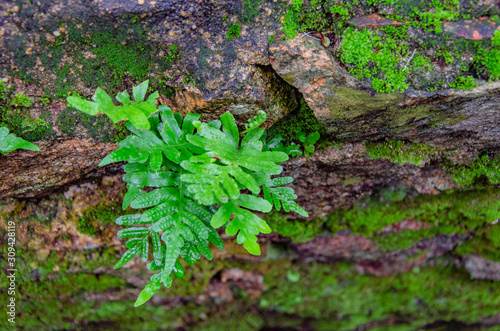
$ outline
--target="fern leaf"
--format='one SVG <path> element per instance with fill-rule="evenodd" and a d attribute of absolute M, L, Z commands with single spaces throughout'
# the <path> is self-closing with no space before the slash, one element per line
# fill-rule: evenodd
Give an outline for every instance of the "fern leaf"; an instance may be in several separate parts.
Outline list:
<path fill-rule="evenodd" d="M 185 274 L 179 258 L 192 265 L 203 256 L 210 260 L 213 256 L 210 243 L 220 249 L 224 249 L 224 243 L 215 228 L 226 225 L 226 235 L 236 235 L 236 241 L 252 254 L 261 254 L 257 236 L 271 231 L 267 223 L 251 211 L 269 212 L 273 205 L 278 209 L 292 210 L 304 215 L 308 214 L 293 201 L 297 197 L 291 187 L 282 187 L 293 180 L 288 177 L 271 179 L 270 175 L 282 173 L 283 168 L 278 164 L 289 158 L 278 137 L 264 147 L 265 131 L 259 127 L 266 119 L 266 113 L 261 111 L 245 125 L 245 131 L 240 133 L 233 115 L 228 112 L 222 115 L 220 121 L 216 120 L 207 124 L 199 122 L 200 114 L 189 114 L 183 117 L 166 106 L 155 107 L 158 92 L 153 93 L 146 99 L 148 80 L 132 89 L 133 99 L 126 90 L 115 97 L 124 106 L 114 106 L 112 98 L 99 88 L 93 96 L 93 102 L 70 96 L 67 101 L 84 111 L 94 114 L 100 111 L 108 115 L 112 121 L 129 120 L 126 127 L 133 133 L 118 144 L 119 149 L 102 160 L 101 166 L 116 162 L 129 162 L 124 167 L 128 191 L 124 197 L 123 208 L 150 208 L 142 214 L 120 216 L 115 222 L 120 225 L 138 225 L 118 231 L 118 237 L 129 238 L 125 245 L 128 249 L 118 262 L 116 268 L 123 266 L 137 254 L 144 262 L 148 262 L 151 236 L 153 259 L 146 265 L 150 271 L 160 271 L 151 277 L 151 282 L 141 293 L 135 304 L 140 305 L 149 300 L 162 284 L 167 287 L 172 286 L 173 275 L 179 278 Z M 261 191 L 263 185 L 264 198 L 256 197 Z M 253 195 L 240 193 L 245 189 L 249 190 Z M 146 194 L 144 187 L 155 187 Z M 310 136 L 310 140 L 315 140 L 317 136 Z M 148 227 L 139 226 L 145 224 L 152 224 Z"/>
<path fill-rule="evenodd" d="M 263 146 L 263 142 L 260 139 L 264 132 L 265 132 L 263 128 L 258 128 L 258 129 L 248 132 L 242 140 L 241 145 L 242 150 L 251 150 L 262 151 Z"/>
<path fill-rule="evenodd" d="M 132 102 L 130 98 L 130 95 L 127 90 L 124 90 L 116 95 L 116 100 L 124 104 L 128 104 Z M 97 108 L 96 111 L 97 113 Z"/>
<path fill-rule="evenodd" d="M 297 197 L 294 192 L 293 188 L 287 187 L 279 187 L 279 186 L 288 184 L 293 181 L 293 177 L 282 177 L 280 178 L 273 178 L 263 187 L 264 197 L 267 201 L 274 204 L 275 208 L 279 211 L 282 206 L 284 210 L 288 212 L 291 210 L 299 214 L 304 217 L 309 217 L 308 213 L 302 208 L 294 201 Z"/>
<path fill-rule="evenodd" d="M 178 205 L 176 202 L 172 201 L 167 201 L 153 208 L 148 210 L 142 214 L 141 218 L 141 222 L 143 219 L 145 223 L 148 220 L 152 223 L 156 220 L 172 214 L 178 211 Z"/>
<path fill-rule="evenodd" d="M 142 241 L 141 250 L 141 258 L 143 262 L 147 262 L 148 258 L 149 250 L 149 243 L 148 236 L 145 236 Z"/>
<path fill-rule="evenodd" d="M 112 163 L 126 161 L 133 163 L 137 162 L 141 163 L 146 162 L 148 156 L 138 152 L 136 149 L 132 148 L 125 147 L 117 150 L 107 155 L 99 164 L 99 166 L 105 166 Z"/>
<path fill-rule="evenodd" d="M 158 187 L 173 186 L 179 183 L 178 182 L 177 173 L 173 172 L 132 172 L 124 175 L 123 178 L 126 181 L 139 187 L 143 187 L 147 186 L 152 187 Z"/>
<path fill-rule="evenodd" d="M 124 210 L 129 206 L 131 202 L 139 196 L 145 193 L 144 191 L 140 190 L 137 186 L 132 184 L 128 184 L 127 187 L 128 190 L 124 196 L 122 205 L 122 209 Z"/>
<path fill-rule="evenodd" d="M 244 248 L 251 254 L 256 255 L 260 255 L 260 248 L 257 243 L 257 235 L 259 232 L 266 233 L 270 233 L 271 230 L 265 221 L 254 214 L 244 209 L 239 208 L 235 208 L 235 217 L 229 224 L 226 229 L 226 234 L 232 236 L 238 233 L 237 240 L 238 244 L 243 244 Z"/>
<path fill-rule="evenodd" d="M 40 151 L 39 147 L 21 138 L 15 136 L 9 133 L 8 127 L 0 127 L 0 153 L 4 155 L 8 153 L 17 149 L 23 149 L 35 151 Z"/>
<path fill-rule="evenodd" d="M 200 238 L 196 238 L 192 241 L 195 243 L 196 247 L 200 253 L 204 256 L 209 260 L 212 260 L 213 258 L 212 252 L 208 246 L 208 241 Z"/>
<path fill-rule="evenodd" d="M 142 238 L 132 238 L 126 241 L 125 247 L 129 249 L 138 248 L 141 244 Z"/>
<path fill-rule="evenodd" d="M 126 238 L 137 237 L 145 235 L 149 232 L 149 229 L 144 227 L 131 227 L 133 228 L 128 228 L 118 231 L 117 236 L 122 238 Z"/>
<path fill-rule="evenodd" d="M 134 307 L 137 307 L 143 304 L 149 300 L 150 300 L 153 295 L 160 289 L 161 285 L 161 280 L 157 279 L 153 277 L 157 275 L 153 275 L 151 278 L 151 283 L 145 286 L 145 288 L 140 292 L 139 296 L 134 304 Z"/>
<path fill-rule="evenodd" d="M 166 243 L 167 245 L 167 250 L 165 256 L 165 260 L 163 269 L 162 274 L 162 281 L 164 284 L 168 282 L 166 278 L 170 275 L 173 270 L 178 257 L 180 254 L 181 249 L 184 244 L 184 240 L 179 236 L 171 235 L 167 237 Z"/>
<path fill-rule="evenodd" d="M 136 254 L 135 249 L 129 249 L 123 254 L 119 261 L 115 264 L 114 269 L 115 269 L 119 268 L 123 266 L 133 258 Z"/>
<path fill-rule="evenodd" d="M 221 250 L 225 249 L 224 248 L 224 243 L 215 229 L 209 224 L 205 222 L 203 222 L 207 225 L 207 229 L 209 233 L 208 238 L 209 242 L 210 242 L 215 245 L 215 246 Z"/>
<path fill-rule="evenodd" d="M 260 110 L 258 111 L 258 115 L 253 118 L 249 119 L 248 123 L 245 124 L 245 129 L 247 129 L 241 133 L 245 133 L 256 129 L 265 122 L 267 118 L 267 114 L 264 111 Z"/>
<path fill-rule="evenodd" d="M 116 224 L 119 225 L 130 225 L 145 224 L 144 221 L 141 220 L 141 214 L 133 214 L 131 215 L 125 215 L 118 217 L 115 221 Z"/>
<path fill-rule="evenodd" d="M 244 230 L 243 230 L 238 233 L 237 239 L 237 243 L 239 244 L 243 244 L 243 247 L 251 254 L 256 255 L 260 255 L 261 253 L 260 247 L 257 242 L 257 236 L 248 232 Z"/>
<path fill-rule="evenodd" d="M 148 87 L 149 80 L 146 80 L 137 86 L 133 87 L 132 90 L 135 101 L 139 102 L 143 101 L 147 91 Z"/>
<path fill-rule="evenodd" d="M 181 263 L 177 260 L 176 259 L 173 270 L 174 274 L 177 278 L 183 278 L 184 274 L 184 269 Z"/>
<path fill-rule="evenodd" d="M 187 263 L 191 265 L 196 263 L 197 260 L 201 258 L 201 256 L 198 250 L 193 243 L 189 242 L 187 242 L 183 248 L 181 250 L 180 255 Z"/>
<path fill-rule="evenodd" d="M 234 118 L 232 114 L 230 112 L 226 112 L 220 117 L 222 124 L 223 132 L 232 136 L 236 146 L 238 146 L 239 142 L 239 131 Z"/>
<path fill-rule="evenodd" d="M 267 201 L 266 200 L 252 195 L 243 194 L 238 198 L 240 199 L 233 200 L 233 202 L 244 208 L 250 209 L 266 213 L 271 211 L 272 207 L 272 204 Z"/>
<path fill-rule="evenodd" d="M 260 192 L 260 187 L 253 177 L 238 167 L 232 167 L 230 170 L 231 175 L 233 175 L 236 180 L 245 187 L 249 189 L 253 194 L 259 194 Z"/>
<path fill-rule="evenodd" d="M 99 111 L 99 107 L 97 103 L 80 98 L 82 97 L 76 96 L 68 96 L 67 99 L 69 105 L 87 114 L 92 116 L 96 115 Z"/>
<path fill-rule="evenodd" d="M 200 114 L 196 114 L 188 113 L 185 117 L 182 124 L 182 131 L 187 134 L 193 134 L 195 129 L 193 122 L 198 120 L 201 115 Z"/>
<path fill-rule="evenodd" d="M 222 226 L 227 223 L 230 219 L 234 212 L 234 206 L 231 202 L 227 204 L 223 205 L 214 215 L 211 220 L 211 223 L 212 227 L 216 229 Z"/>
<path fill-rule="evenodd" d="M 131 202 L 130 206 L 135 209 L 138 209 L 152 207 L 168 201 L 177 201 L 179 198 L 179 189 L 172 187 L 162 187 L 164 188 L 157 189 L 139 196 Z"/>
<path fill-rule="evenodd" d="M 158 232 L 153 231 L 151 232 L 151 236 L 153 247 L 153 253 L 160 251 L 161 247 L 161 240 L 159 235 Z"/>

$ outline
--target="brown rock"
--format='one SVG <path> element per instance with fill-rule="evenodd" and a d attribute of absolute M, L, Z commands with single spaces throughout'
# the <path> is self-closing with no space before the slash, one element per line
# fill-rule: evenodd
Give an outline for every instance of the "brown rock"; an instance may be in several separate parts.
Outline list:
<path fill-rule="evenodd" d="M 332 55 L 316 40 L 298 37 L 292 40 L 282 41 L 279 45 L 270 47 L 271 63 L 276 72 L 287 82 L 299 90 L 319 121 L 325 126 L 326 130 L 337 138 L 350 140 L 377 139 L 388 137 L 424 141 L 438 145 L 445 145 L 450 148 L 469 146 L 483 148 L 487 146 L 498 146 L 500 139 L 500 114 L 497 110 L 500 106 L 500 82 L 485 83 L 470 91 L 456 91 L 446 90 L 439 92 L 414 91 L 383 93 L 376 93 L 373 89 L 358 81 L 348 73 Z"/>

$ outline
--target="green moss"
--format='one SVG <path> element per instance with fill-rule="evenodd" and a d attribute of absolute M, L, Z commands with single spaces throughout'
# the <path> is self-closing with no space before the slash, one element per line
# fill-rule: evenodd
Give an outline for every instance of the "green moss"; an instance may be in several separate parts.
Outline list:
<path fill-rule="evenodd" d="M 481 227 L 494 221 L 500 217 L 500 191 L 493 189 L 466 191 L 459 190 L 446 192 L 436 196 L 421 195 L 415 198 L 402 199 L 404 191 L 395 192 L 387 191 L 382 191 L 379 196 L 370 197 L 361 202 L 356 203 L 352 209 L 337 211 L 326 218 L 327 226 L 334 233 L 342 229 L 348 229 L 356 233 L 371 237 L 379 243 L 382 249 L 387 250 L 408 248 L 423 238 L 434 236 L 439 233 L 449 235 L 456 233 L 463 233 Z M 387 226 L 407 219 L 425 222 L 429 228 L 425 228 L 415 231 L 404 231 L 397 233 L 393 233 L 374 235 Z"/>
<path fill-rule="evenodd" d="M 249 24 L 253 22 L 255 17 L 255 16 L 259 14 L 258 6 L 260 5 L 261 0 L 244 0 L 243 2 L 241 19 L 244 24 Z"/>
<path fill-rule="evenodd" d="M 86 234 L 92 236 L 96 236 L 102 233 L 103 227 L 107 224 L 114 224 L 115 221 L 119 216 L 131 213 L 126 211 L 124 212 L 121 207 L 117 202 L 112 204 L 100 204 L 91 208 L 84 210 L 83 215 L 78 220 L 77 230 L 81 233 Z"/>
<path fill-rule="evenodd" d="M 337 14 L 344 20 L 346 20 L 350 18 L 349 9 L 345 7 L 342 5 L 332 5 L 334 6 L 330 7 L 330 12 L 333 14 Z"/>
<path fill-rule="evenodd" d="M 126 283 L 124 279 L 114 276 L 93 274 L 96 268 L 109 265 L 110 261 L 115 259 L 114 248 L 106 250 L 100 249 L 95 249 L 79 251 L 61 252 L 52 251 L 46 258 L 37 251 L 27 249 L 21 246 L 16 246 L 16 273 L 17 309 L 16 324 L 17 328 L 28 329 L 42 328 L 48 330 L 72 329 L 76 318 L 84 311 L 90 308 L 94 303 L 85 299 L 84 294 L 92 292 L 96 293 L 125 287 Z M 6 260 L 1 260 L 2 273 L 6 268 Z M 2 254 L 8 254 L 6 245 L 2 250 Z M 6 278 L 2 276 L 2 288 Z M 75 270 L 80 270 L 76 274 Z"/>
<path fill-rule="evenodd" d="M 443 32 L 442 26 L 444 21 L 452 21 L 456 20 L 460 17 L 459 10 L 460 8 L 458 0 L 448 0 L 444 1 L 436 0 L 432 0 L 431 4 L 429 7 L 428 11 L 423 11 L 415 10 L 412 12 L 412 16 L 419 19 L 419 21 L 414 23 L 415 26 L 431 31 L 434 31 L 437 35 Z"/>
<path fill-rule="evenodd" d="M 431 238 L 439 234 L 444 232 L 449 235 L 453 234 L 444 227 L 434 227 L 429 229 L 409 230 L 405 230 L 388 234 L 372 237 L 382 251 L 390 251 L 407 249 L 411 247 L 420 241 L 426 238 Z"/>
<path fill-rule="evenodd" d="M 288 219 L 287 215 L 279 212 L 272 212 L 264 216 L 265 220 L 271 228 L 273 232 L 285 237 L 291 238 L 293 242 L 305 242 L 313 239 L 324 231 L 322 228 L 324 221 L 319 219 L 309 220 L 292 220 Z"/>
<path fill-rule="evenodd" d="M 260 305 L 262 309 L 308 318 L 310 327 L 316 330 L 352 330 L 373 321 L 385 320 L 395 316 L 401 329 L 417 329 L 431 321 L 438 320 L 453 322 L 458 320 L 465 323 L 473 323 L 496 313 L 500 298 L 492 293 L 500 293 L 500 285 L 491 281 L 471 281 L 468 274 L 451 269 L 422 268 L 418 271 L 386 277 L 376 277 L 356 274 L 353 267 L 348 264 L 338 264 L 334 267 L 325 265 L 310 264 L 298 269 L 301 276 L 299 282 L 290 282 L 286 276 L 286 270 L 273 270 L 264 280 L 269 289 L 260 299 Z"/>
<path fill-rule="evenodd" d="M 368 29 L 359 30 L 351 28 L 347 28 L 344 32 L 342 42 L 340 46 L 340 57 L 342 62 L 350 65 L 348 68 L 351 74 L 360 79 L 371 79 L 373 88 L 380 92 L 403 91 L 409 87 L 404 69 L 407 70 L 406 66 L 401 67 L 400 63 L 404 57 L 410 57 L 408 45 L 392 38 L 386 32 L 384 40 L 377 34 Z"/>
<path fill-rule="evenodd" d="M 462 166 L 454 166 L 449 168 L 448 171 L 452 174 L 453 178 L 458 185 L 465 186 L 473 184 L 477 180 L 481 178 L 485 178 L 492 184 L 500 184 L 500 157 L 492 157 L 490 158 L 487 154 L 483 154 L 470 164 Z"/>
<path fill-rule="evenodd" d="M 437 57 L 442 57 L 445 61 L 446 64 L 449 65 L 453 63 L 454 61 L 454 56 L 447 50 L 437 50 L 434 55 Z"/>
<path fill-rule="evenodd" d="M 0 81 L 0 100 L 4 100 L 6 97 L 6 95 L 8 91 L 8 89 L 5 83 L 1 80 Z"/>
<path fill-rule="evenodd" d="M 173 64 L 180 60 L 180 53 L 181 51 L 179 46 L 175 45 L 170 45 L 167 52 L 167 55 L 165 55 L 165 62 L 168 68 L 172 67 Z"/>
<path fill-rule="evenodd" d="M 450 87 L 454 89 L 461 90 L 468 90 L 472 89 L 478 85 L 474 81 L 473 77 L 469 76 L 463 77 L 465 76 L 458 76 L 455 81 L 450 84 Z"/>
<path fill-rule="evenodd" d="M 491 49 L 487 50 L 483 49 L 480 50 L 480 56 L 478 61 L 485 66 L 488 71 L 490 80 L 496 80 L 500 78 L 500 31 L 496 30 L 494 36 L 491 40 Z"/>
<path fill-rule="evenodd" d="M 4 84 L 0 89 L 2 90 L 0 100 L 0 126 L 4 126 L 8 128 L 11 133 L 30 142 L 49 139 L 55 136 L 55 132 L 52 127 L 51 120 L 52 115 L 49 110 L 42 110 L 41 116 L 35 118 L 31 113 L 31 107 L 33 104 L 34 100 L 23 93 L 15 94 L 8 90 Z"/>
<path fill-rule="evenodd" d="M 10 101 L 10 104 L 15 107 L 31 107 L 33 103 L 33 99 L 27 96 L 26 96 L 24 92 L 20 92 L 22 93 L 15 94 Z"/>
<path fill-rule="evenodd" d="M 469 240 L 455 249 L 455 253 L 462 255 L 474 254 L 479 255 L 491 260 L 495 261 L 500 262 L 500 223 L 494 223 L 486 226 L 475 231 L 474 236 Z"/>
<path fill-rule="evenodd" d="M 298 12 L 292 8 L 290 8 L 285 15 L 282 23 L 283 25 L 284 32 L 287 39 L 292 39 L 296 37 L 298 33 L 299 27 L 298 16 Z"/>
<path fill-rule="evenodd" d="M 342 36 L 341 48 L 335 53 L 347 67 L 350 73 L 369 84 L 378 92 L 404 91 L 413 83 L 418 84 L 417 88 L 432 91 L 441 90 L 446 82 L 434 77 L 421 77 L 432 72 L 432 62 L 449 65 L 457 62 L 461 65 L 470 66 L 472 60 L 463 60 L 460 45 L 471 42 L 460 40 L 445 49 L 441 49 L 447 42 L 449 36 L 439 36 L 443 31 L 442 27 L 444 22 L 457 20 L 460 16 L 459 0 L 440 1 L 436 0 L 416 2 L 412 1 L 372 0 L 363 3 L 359 1 L 335 1 L 314 0 L 307 2 L 297 1 L 290 4 L 282 22 L 285 39 L 294 38 L 299 32 L 320 31 L 325 35 L 329 33 Z M 345 28 L 351 15 L 360 10 L 372 12 L 374 6 L 379 13 L 395 20 L 407 23 L 400 26 L 388 26 L 375 29 L 365 29 Z M 456 73 L 452 87 L 458 89 L 468 88 L 472 83 L 468 76 L 461 78 Z M 423 36 L 420 32 L 410 37 L 406 32 L 410 26 L 435 33 Z M 438 48 L 432 57 L 423 49 Z M 477 54 L 478 47 L 468 47 L 472 54 Z M 489 61 L 494 67 L 491 55 L 483 61 Z M 387 5 L 391 7 L 390 14 L 386 14 Z M 419 50 L 414 51 L 415 42 L 419 45 Z"/>
<path fill-rule="evenodd" d="M 270 43 L 274 43 L 276 40 L 275 34 L 273 33 L 272 33 L 269 38 L 268 41 Z"/>
<path fill-rule="evenodd" d="M 364 144 L 369 154 L 370 158 L 389 158 L 392 162 L 401 163 L 407 162 L 418 165 L 422 163 L 422 161 L 428 162 L 431 158 L 440 148 L 420 143 L 408 143 L 398 140 L 388 140 L 383 142 L 377 143 L 368 142 Z"/>
<path fill-rule="evenodd" d="M 122 122 L 115 124 L 105 116 L 101 115 L 96 116 L 92 116 L 85 114 L 70 107 L 59 113 L 56 123 L 63 134 L 69 137 L 73 137 L 77 136 L 77 128 L 82 127 L 85 131 L 87 135 L 101 142 L 116 142 L 122 140 L 129 134 L 125 126 L 125 122 Z"/>
<path fill-rule="evenodd" d="M 229 40 L 234 39 L 240 36 L 241 32 L 241 24 L 239 23 L 235 23 L 229 27 L 228 32 L 227 30 L 226 40 Z"/>
<path fill-rule="evenodd" d="M 83 234 L 86 234 L 90 236 L 97 236 L 100 232 L 98 224 L 84 218 L 80 218 L 78 221 L 78 224 L 76 228 L 77 231 Z"/>
<path fill-rule="evenodd" d="M 101 20 L 94 18 L 91 25 L 86 22 L 68 23 L 66 27 L 67 33 L 57 38 L 55 43 L 49 43 L 44 39 L 37 46 L 31 55 L 26 55 L 26 41 L 19 37 L 14 38 L 8 47 L 16 50 L 14 57 L 17 69 L 10 73 L 28 82 L 38 83 L 39 76 L 48 77 L 55 74 L 55 79 L 44 81 L 41 87 L 45 93 L 58 99 L 65 98 L 80 80 L 87 87 L 94 89 L 99 87 L 116 92 L 121 91 L 134 83 L 140 82 L 146 79 L 153 70 L 162 71 L 167 68 L 169 62 L 158 56 L 158 46 L 149 41 L 146 32 L 149 27 L 138 19 L 131 19 L 129 23 L 117 25 L 113 22 Z M 34 70 L 38 57 L 46 71 L 42 75 Z M 156 77 L 150 77 L 152 86 L 159 85 Z M 66 55 L 72 59 L 70 63 L 61 61 Z M 121 17 L 125 22 L 127 17 Z"/>
<path fill-rule="evenodd" d="M 394 320 L 401 329 L 416 329 L 434 321 L 473 324 L 497 313 L 500 302 L 500 286 L 498 282 L 483 280 L 471 280 L 467 273 L 453 268 L 421 267 L 409 273 L 380 277 L 359 274 L 355 265 L 346 263 L 319 264 L 315 263 L 293 265 L 287 258 L 268 262 L 222 261 L 211 262 L 205 261 L 185 269 L 190 270 L 182 280 L 183 291 L 173 288 L 160 294 L 174 301 L 160 301 L 158 306 L 148 304 L 133 309 L 133 301 L 112 299 L 121 297 L 132 287 L 121 277 L 91 273 L 98 267 L 110 268 L 116 259 L 116 250 L 112 247 L 78 251 L 51 252 L 45 259 L 36 251 L 20 248 L 18 252 L 18 317 L 16 326 L 21 329 L 41 328 L 45 330 L 80 329 L 155 330 L 175 329 L 198 330 L 247 330 L 279 328 L 298 329 L 305 325 L 314 330 L 351 330 L 384 320 Z M 264 275 L 261 293 L 255 298 L 250 297 L 238 281 L 228 280 L 226 284 L 234 300 L 226 301 L 214 290 L 206 291 L 207 285 L 219 283 L 218 272 L 234 268 Z M 192 296 L 210 293 L 216 304 L 197 304 Z M 138 275 L 133 271 L 134 276 L 146 279 L 147 275 Z M 203 285 L 195 289 L 190 289 L 201 281 Z M 5 261 L 0 262 L 3 271 Z"/>
<path fill-rule="evenodd" d="M 303 132 L 307 135 L 317 131 L 323 139 L 329 136 L 328 135 L 324 127 L 316 118 L 313 111 L 302 98 L 301 100 L 299 110 L 288 115 L 273 125 L 269 130 L 268 136 L 272 137 L 279 134 L 284 138 L 285 145 L 289 145 L 292 141 L 296 140 L 297 133 Z"/>

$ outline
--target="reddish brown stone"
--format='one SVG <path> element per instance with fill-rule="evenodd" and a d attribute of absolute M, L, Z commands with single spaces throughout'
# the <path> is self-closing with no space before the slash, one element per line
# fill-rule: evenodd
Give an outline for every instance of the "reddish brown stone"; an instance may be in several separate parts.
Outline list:
<path fill-rule="evenodd" d="M 444 32 L 452 35 L 456 37 L 461 37 L 466 39 L 475 40 L 480 40 L 486 38 L 491 38 L 494 36 L 494 32 L 500 27 L 497 23 L 487 19 L 487 17 L 481 17 L 480 19 L 472 20 L 459 20 L 451 22 L 444 22 L 443 27 Z"/>
<path fill-rule="evenodd" d="M 391 20 L 383 17 L 377 14 L 372 14 L 370 15 L 352 19 L 347 21 L 350 24 L 355 26 L 359 28 L 366 27 L 373 28 L 377 28 L 383 26 L 390 26 L 388 25 L 397 26 L 402 25 L 409 22 L 408 21 L 404 22 L 400 22 L 395 20 Z"/>
<path fill-rule="evenodd" d="M 417 231 L 421 229 L 426 229 L 430 228 L 429 224 L 422 222 L 410 219 L 406 219 L 399 222 L 390 225 L 383 228 L 381 232 L 400 232 L 406 230 Z"/>

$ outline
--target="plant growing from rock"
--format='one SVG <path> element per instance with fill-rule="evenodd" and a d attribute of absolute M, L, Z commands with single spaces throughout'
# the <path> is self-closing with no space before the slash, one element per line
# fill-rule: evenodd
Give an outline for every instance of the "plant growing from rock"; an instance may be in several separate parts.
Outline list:
<path fill-rule="evenodd" d="M 5 155 L 8 153 L 17 149 L 23 149 L 35 151 L 40 151 L 39 147 L 30 142 L 23 139 L 15 136 L 9 133 L 9 129 L 6 127 L 0 127 L 0 154 Z"/>
<path fill-rule="evenodd" d="M 245 130 L 240 132 L 231 113 L 227 112 L 217 120 L 207 123 L 199 122 L 199 114 L 188 114 L 184 117 L 163 105 L 156 107 L 157 91 L 145 99 L 148 80 L 133 89 L 133 101 L 127 91 L 120 92 L 115 98 L 124 105 L 115 106 L 110 96 L 100 88 L 96 91 L 91 102 L 76 96 L 67 97 L 69 104 L 79 110 L 91 115 L 103 112 L 114 121 L 128 120 L 127 128 L 133 133 L 118 144 L 119 148 L 103 159 L 99 166 L 126 161 L 124 179 L 128 184 L 122 207 L 137 209 L 150 208 L 143 213 L 120 216 L 115 223 L 129 227 L 118 231 L 118 237 L 129 238 L 125 245 L 128 249 L 114 267 L 120 268 L 138 254 L 149 270 L 159 272 L 151 276 L 151 281 L 140 294 L 134 306 L 138 306 L 149 300 L 162 285 L 170 287 L 174 277 L 183 278 L 184 270 L 181 258 L 188 264 L 194 264 L 202 255 L 210 260 L 213 256 L 208 243 L 222 250 L 224 244 L 215 229 L 225 226 L 227 235 L 236 235 L 236 240 L 251 254 L 260 255 L 257 234 L 272 232 L 267 223 L 253 212 L 268 213 L 273 208 L 296 212 L 303 216 L 308 216 L 307 212 L 295 203 L 296 196 L 292 188 L 282 186 L 293 181 L 291 177 L 270 177 L 279 175 L 283 171 L 279 163 L 288 159 L 287 153 L 276 151 L 264 151 L 261 139 L 265 129 L 259 127 L 266 119 L 266 114 L 262 111 L 245 125 Z M 154 253 L 150 257 L 150 245 Z"/>
<path fill-rule="evenodd" d="M 263 150 L 266 151 L 270 150 L 275 151 L 279 151 L 284 152 L 292 157 L 306 155 L 304 156 L 309 156 L 313 154 L 315 150 L 314 144 L 319 140 L 320 136 L 319 132 L 316 131 L 311 133 L 308 135 L 301 131 L 296 134 L 296 138 L 301 144 L 293 142 L 289 146 L 285 146 L 282 141 L 283 139 L 281 135 L 277 135 L 273 137 L 270 141 L 266 143 L 266 135 L 263 135 L 263 139 L 264 145 Z"/>

